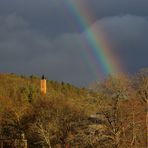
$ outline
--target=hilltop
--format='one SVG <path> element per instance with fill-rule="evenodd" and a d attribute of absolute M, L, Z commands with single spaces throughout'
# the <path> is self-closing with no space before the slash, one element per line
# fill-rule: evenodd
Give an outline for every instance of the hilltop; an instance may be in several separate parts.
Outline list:
<path fill-rule="evenodd" d="M 34 101 L 35 97 L 39 97 L 41 95 L 40 92 L 40 78 L 32 75 L 28 77 L 24 76 L 18 76 L 14 74 L 0 74 L 0 96 L 3 97 L 9 97 L 13 98 L 18 96 L 19 95 L 25 99 L 28 99 L 29 102 Z M 68 83 L 60 82 L 49 80 L 47 80 L 47 97 L 58 97 L 56 96 L 65 97 L 72 97 L 76 98 L 81 97 L 86 97 L 86 94 L 88 94 L 88 90 L 84 89 L 86 88 L 81 88 L 75 87 L 75 86 Z"/>

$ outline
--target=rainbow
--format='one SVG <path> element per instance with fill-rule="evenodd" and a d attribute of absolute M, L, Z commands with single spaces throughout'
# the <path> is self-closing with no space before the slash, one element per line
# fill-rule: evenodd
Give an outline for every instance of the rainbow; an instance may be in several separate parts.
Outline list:
<path fill-rule="evenodd" d="M 88 61 L 92 61 L 87 63 L 91 63 L 92 71 L 93 71 L 96 78 L 97 79 L 101 77 L 103 77 L 107 75 L 115 75 L 121 73 L 123 68 L 122 64 L 118 61 L 120 61 L 117 57 L 113 51 L 111 51 L 111 45 L 105 34 L 101 26 L 93 27 L 92 28 L 94 29 L 89 29 L 91 25 L 93 20 L 95 20 L 92 14 L 91 15 L 91 11 L 85 2 L 86 1 L 80 0 L 63 0 L 64 8 L 64 9 L 66 12 L 66 14 L 71 15 L 77 20 L 79 28 L 78 27 L 79 31 L 84 31 L 83 36 L 84 34 L 85 38 L 83 38 L 83 43 L 87 52 L 85 58 L 90 60 Z M 71 12 L 70 13 L 70 14 L 67 13 Z"/>

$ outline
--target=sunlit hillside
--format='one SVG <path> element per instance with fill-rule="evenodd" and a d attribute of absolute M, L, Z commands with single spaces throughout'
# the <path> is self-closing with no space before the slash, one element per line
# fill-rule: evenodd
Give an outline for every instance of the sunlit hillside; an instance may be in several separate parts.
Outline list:
<path fill-rule="evenodd" d="M 120 148 L 137 147 L 142 148 L 146 147 L 146 110 L 147 108 L 146 103 L 148 99 L 148 70 L 144 69 L 134 76 L 130 77 L 123 75 L 116 77 L 109 76 L 100 84 L 95 85 L 94 89 L 79 88 L 67 83 L 47 80 L 47 93 L 43 96 L 40 91 L 40 78 L 33 75 L 29 77 L 23 76 L 18 76 L 14 74 L 0 74 L 0 137 L 7 139 L 17 139 L 23 132 L 29 148 L 50 147 L 66 147 L 95 148 Z"/>

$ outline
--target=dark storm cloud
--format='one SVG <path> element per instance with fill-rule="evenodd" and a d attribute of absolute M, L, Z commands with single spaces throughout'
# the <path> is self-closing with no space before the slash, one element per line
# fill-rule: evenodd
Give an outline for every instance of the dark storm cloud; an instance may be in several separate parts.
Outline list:
<path fill-rule="evenodd" d="M 148 12 L 147 11 L 148 1 L 146 0 L 92 0 L 90 3 L 91 7 L 95 10 L 94 12 L 100 17 L 112 16 L 121 15 L 131 14 L 132 15 L 147 16 Z M 86 0 L 88 1 L 90 0 Z"/>
<path fill-rule="evenodd" d="M 79 84 L 83 82 L 85 85 L 89 77 L 90 73 L 88 74 L 84 74 L 89 72 L 87 67 L 84 62 L 82 57 L 83 47 L 81 44 L 81 35 L 76 33 L 66 34 L 61 35 L 54 39 L 52 39 L 43 33 L 35 31 L 30 29 L 30 24 L 23 19 L 22 17 L 18 16 L 15 13 L 13 14 L 1 17 L 1 21 L 0 30 L 0 63 L 1 71 L 6 71 L 24 74 L 40 74 L 44 73 L 51 79 L 62 81 L 62 80 Z"/>
<path fill-rule="evenodd" d="M 66 9 L 64 2 L 66 0 L 1 0 L 0 3 L 0 14 L 10 14 L 15 12 L 29 21 L 32 28 L 32 29 L 36 29 L 40 31 L 43 31 L 47 33 L 51 36 L 56 36 L 63 33 L 68 32 L 75 32 L 79 28 L 79 24 L 68 9 L 67 7 Z M 86 8 L 86 4 L 89 8 L 90 6 L 90 11 L 92 10 L 93 15 L 95 16 L 93 20 L 92 24 L 99 19 L 101 19 L 105 17 L 122 15 L 131 14 L 129 15 L 147 16 L 148 14 L 147 10 L 148 2 L 147 0 L 81 0 L 82 2 L 82 7 Z M 68 0 L 71 1 L 79 2 L 80 0 Z"/>
<path fill-rule="evenodd" d="M 79 85 L 84 85 L 95 80 L 93 73 L 90 69 L 89 65 L 86 64 L 84 58 L 86 52 L 82 42 L 83 32 L 77 32 L 78 23 L 74 17 L 70 19 L 71 15 L 66 14 L 62 4 L 64 0 L 1 0 L 0 3 L 0 71 L 5 72 L 13 72 L 21 74 L 35 74 L 40 75 L 43 73 L 47 75 L 49 79 L 70 82 Z M 114 46 L 111 50 L 120 55 L 121 59 L 126 66 L 129 72 L 135 72 L 140 68 L 148 66 L 147 53 L 148 55 L 148 22 L 147 18 L 148 10 L 147 12 L 148 0 L 126 0 L 122 1 L 116 0 L 84 0 L 90 7 L 96 17 L 88 30 L 101 25 L 108 38 Z"/>
<path fill-rule="evenodd" d="M 121 56 L 120 57 L 121 61 L 123 61 L 127 68 L 127 71 L 132 72 L 134 72 L 143 67 L 147 67 L 148 65 L 147 54 L 148 56 L 148 19 L 144 17 L 128 15 L 124 15 L 126 16 L 116 16 L 102 19 L 94 24 L 93 27 L 101 26 L 102 30 L 104 30 L 104 32 L 109 40 L 111 40 L 111 42 L 114 48 L 112 48 L 113 52 L 114 52 Z"/>
<path fill-rule="evenodd" d="M 50 46 L 50 42 L 48 42 L 48 38 L 47 38 L 43 35 L 38 33 L 31 30 L 30 30 L 28 22 L 27 22 L 22 18 L 16 15 L 16 13 L 11 14 L 6 16 L 1 16 L 0 19 L 1 23 L 0 24 L 0 54 L 0 59 L 4 61 L 11 62 L 15 60 L 22 59 L 26 60 L 26 58 L 29 59 L 33 57 L 34 56 L 33 53 L 37 53 L 36 54 L 35 56 L 40 55 L 47 51 Z"/>

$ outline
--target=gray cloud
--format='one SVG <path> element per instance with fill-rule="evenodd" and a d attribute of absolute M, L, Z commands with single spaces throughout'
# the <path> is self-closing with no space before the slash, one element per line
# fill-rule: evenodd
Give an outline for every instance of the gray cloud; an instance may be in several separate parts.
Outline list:
<path fill-rule="evenodd" d="M 77 32 L 78 24 L 75 18 L 69 19 L 70 16 L 66 15 L 61 5 L 62 1 L 56 0 L 12 0 L 2 0 L 0 3 L 0 71 L 5 72 L 13 72 L 21 74 L 27 74 L 29 75 L 34 74 L 41 75 L 43 72 L 50 79 L 69 82 L 78 85 L 84 85 L 96 80 L 89 64 L 85 62 L 85 56 L 87 56 L 86 50 L 83 44 L 82 38 L 84 37 L 84 32 Z M 119 55 L 129 72 L 134 72 L 143 67 L 148 66 L 147 56 L 148 52 L 148 32 L 147 7 L 148 1 L 144 0 L 128 0 L 122 1 L 112 0 L 105 0 L 101 1 L 95 0 L 90 1 L 86 0 L 93 12 L 96 16 L 91 25 L 90 29 L 101 27 L 103 31 L 112 45 L 111 51 Z"/>
<path fill-rule="evenodd" d="M 76 18 L 70 13 L 72 13 L 67 6 L 64 5 L 65 0 L 12 0 L 1 0 L 0 3 L 0 14 L 10 14 L 15 12 L 30 22 L 30 27 L 34 30 L 43 31 L 47 33 L 49 35 L 53 37 L 53 36 L 57 36 L 66 32 L 74 32 L 78 31 L 79 25 Z M 96 21 L 103 18 L 108 17 L 131 14 L 129 15 L 143 16 L 147 17 L 148 13 L 147 11 L 148 1 L 146 0 L 90 0 L 81 0 L 82 6 L 82 7 L 89 6 L 87 7 L 91 9 L 86 12 L 92 11 L 93 16 L 94 14 L 94 19 L 92 19 L 92 25 Z M 79 2 L 79 0 L 68 0 L 70 1 Z M 82 31 L 84 31 L 83 28 Z"/>
<path fill-rule="evenodd" d="M 0 27 L 0 39 L 1 37 L 0 44 L 0 59 L 1 71 L 16 72 L 16 73 L 33 74 L 31 73 L 42 75 L 40 74 L 45 73 L 51 79 L 59 80 L 60 81 L 64 80 L 68 82 L 71 82 L 79 84 L 81 83 L 86 84 L 89 78 L 90 74 L 84 74 L 88 73 L 88 69 L 83 60 L 83 56 L 82 55 L 83 51 L 83 47 L 81 41 L 81 35 L 76 33 L 70 34 L 64 34 L 54 39 L 52 39 L 43 33 L 31 31 L 29 27 L 29 23 L 24 20 L 20 17 L 15 14 L 11 14 L 2 18 L 3 23 Z M 12 22 L 14 23 L 7 23 Z"/>
<path fill-rule="evenodd" d="M 148 19 L 144 17 L 136 16 L 127 15 L 123 16 L 117 16 L 103 19 L 95 23 L 94 27 L 98 25 L 102 27 L 102 31 L 103 29 L 107 34 L 108 39 L 110 39 L 112 44 L 114 45 L 113 51 L 120 55 L 120 57 L 125 64 L 127 68 L 127 70 L 131 72 L 136 71 L 141 67 L 145 67 L 148 66 L 147 56 L 148 52 Z"/>
<path fill-rule="evenodd" d="M 36 57 L 37 55 L 41 55 L 46 52 L 51 45 L 50 42 L 48 42 L 49 39 L 45 36 L 36 32 L 32 31 L 29 27 L 29 23 L 27 22 L 22 18 L 18 16 L 14 13 L 7 16 L 2 16 L 0 20 L 4 23 L 1 23 L 0 26 L 0 44 L 1 48 L 0 52 L 1 52 L 0 56 L 1 60 L 7 61 L 8 62 L 13 60 L 17 60 L 19 59 L 24 60 L 29 59 L 34 57 L 33 53 L 36 53 Z"/>

